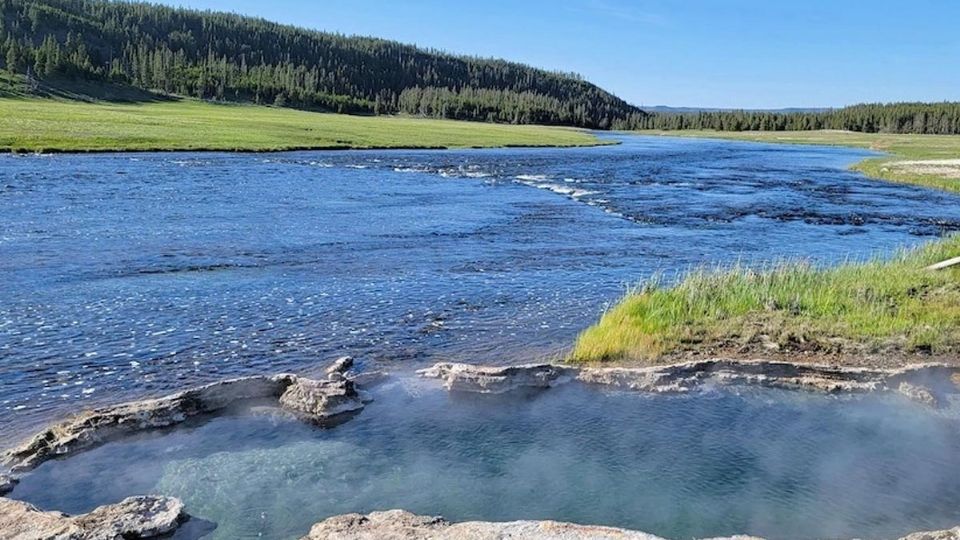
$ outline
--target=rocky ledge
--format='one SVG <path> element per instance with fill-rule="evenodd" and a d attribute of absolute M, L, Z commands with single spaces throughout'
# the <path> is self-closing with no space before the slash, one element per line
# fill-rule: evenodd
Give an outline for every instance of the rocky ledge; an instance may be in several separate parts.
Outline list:
<path fill-rule="evenodd" d="M 348 358 L 341 358 L 329 369 L 327 380 L 312 380 L 289 374 L 270 376 L 256 376 L 223 381 L 187 390 L 164 397 L 128 403 L 86 411 L 44 430 L 20 446 L 0 455 L 0 461 L 15 474 L 26 472 L 47 460 L 88 449 L 113 439 L 140 431 L 170 427 L 197 416 L 214 413 L 246 401 L 259 400 L 276 400 L 280 407 L 308 420 L 324 425 L 329 425 L 345 419 L 362 409 L 368 400 L 351 378 L 345 375 L 353 363 Z M 2 476 L 0 480 L 0 495 L 6 482 L 16 482 L 12 477 Z"/>
<path fill-rule="evenodd" d="M 897 392 L 926 405 L 936 406 L 946 394 L 960 392 L 956 379 L 960 369 L 941 364 L 925 364 L 896 369 L 851 368 L 760 360 L 747 361 L 723 359 L 710 359 L 653 367 L 582 367 L 547 364 L 532 364 L 502 367 L 480 366 L 456 363 L 440 363 L 418 372 L 422 376 L 441 380 L 448 390 L 497 394 L 524 389 L 543 389 L 572 381 L 654 393 L 683 393 L 708 385 L 756 385 L 768 387 L 833 392 L 862 392 L 885 391 Z"/>
<path fill-rule="evenodd" d="M 0 497 L 0 538 L 23 540 L 55 539 L 60 540 L 102 540 L 159 538 L 171 534 L 187 516 L 183 512 L 183 504 L 175 498 L 161 497 L 131 497 L 116 504 L 101 506 L 86 514 L 71 516 L 58 512 L 44 512 L 27 503 Z"/>
<path fill-rule="evenodd" d="M 309 534 L 300 540 L 449 540 L 460 539 L 483 540 L 497 540 L 508 538 L 515 540 L 665 540 L 660 537 L 642 532 L 610 527 L 581 525 L 551 521 L 473 522 L 451 523 L 440 517 L 419 516 L 403 510 L 392 510 L 367 514 L 349 514 L 332 517 L 313 526 Z M 960 540 L 960 527 L 949 530 L 913 533 L 899 540 Z M 764 540 L 753 536 L 731 536 L 710 540 Z"/>
<path fill-rule="evenodd" d="M 349 514 L 332 517 L 313 526 L 309 534 L 300 540 L 452 540 L 456 539 L 493 540 L 508 538 L 516 540 L 586 540 L 616 539 L 621 540 L 664 540 L 659 537 L 641 532 L 609 527 L 580 525 L 551 521 L 475 522 L 451 523 L 439 517 L 419 516 L 403 510 L 391 510 L 366 514 Z M 746 540 L 751 537 L 732 537 Z"/>

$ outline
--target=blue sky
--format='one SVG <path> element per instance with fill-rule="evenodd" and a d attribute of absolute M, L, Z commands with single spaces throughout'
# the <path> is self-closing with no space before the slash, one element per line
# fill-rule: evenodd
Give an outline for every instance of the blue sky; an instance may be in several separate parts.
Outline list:
<path fill-rule="evenodd" d="M 166 4 L 237 12 L 316 29 L 382 37 L 458 53 L 506 58 L 550 69 L 574 71 L 637 105 L 767 108 L 798 106 L 837 106 L 865 101 L 960 100 L 960 2 L 949 0 L 788 0 L 564 0 L 402 0 L 165 0 Z"/>

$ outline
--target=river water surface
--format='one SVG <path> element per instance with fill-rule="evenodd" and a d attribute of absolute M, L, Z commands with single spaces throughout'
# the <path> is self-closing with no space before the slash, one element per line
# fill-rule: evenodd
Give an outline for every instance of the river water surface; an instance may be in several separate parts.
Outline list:
<path fill-rule="evenodd" d="M 859 150 L 615 135 L 623 144 L 598 148 L 431 151 L 300 152 L 273 154 L 163 153 L 0 157 L 0 442 L 8 443 L 33 427 L 80 407 L 167 392 L 190 385 L 245 374 L 290 371 L 308 374 L 333 356 L 352 354 L 366 367 L 383 364 L 409 367 L 440 360 L 497 363 L 556 356 L 630 286 L 659 271 L 672 275 L 698 264 L 758 263 L 799 255 L 827 263 L 884 253 L 960 228 L 960 197 L 917 188 L 874 181 L 843 169 L 868 154 Z"/>

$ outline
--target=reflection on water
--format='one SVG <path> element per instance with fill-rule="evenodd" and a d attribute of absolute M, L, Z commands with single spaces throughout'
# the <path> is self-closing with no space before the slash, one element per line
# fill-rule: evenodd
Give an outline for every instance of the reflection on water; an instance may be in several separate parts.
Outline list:
<path fill-rule="evenodd" d="M 331 430 L 316 429 L 271 411 L 216 419 L 195 427 L 117 442 L 60 462 L 47 462 L 25 479 L 12 495 L 45 507 L 77 512 L 133 494 L 158 493 L 181 497 L 192 514 L 219 523 L 213 538 L 295 538 L 329 515 L 397 508 L 459 520 L 553 519 L 628 527 L 679 539 L 746 532 L 774 539 L 833 538 L 892 538 L 911 531 L 945 528 L 960 523 L 960 418 L 956 409 L 936 412 L 891 396 L 839 397 L 759 389 L 713 390 L 675 397 L 604 391 L 572 385 L 525 397 L 450 396 L 431 381 L 396 378 L 375 390 L 375 401 L 356 419 Z"/>
<path fill-rule="evenodd" d="M 145 154 L 0 157 L 0 426 L 0 443 L 8 443 L 27 427 L 78 407 L 154 394 L 239 374 L 307 371 L 330 357 L 351 353 L 365 363 L 422 364 L 440 359 L 500 363 L 557 354 L 629 286 L 662 269 L 670 274 L 704 262 L 761 261 L 802 254 L 824 262 L 866 255 L 935 236 L 960 224 L 960 197 L 868 180 L 842 169 L 865 155 L 863 151 L 624 136 L 621 146 L 581 149 L 435 151 L 303 152 L 276 154 Z"/>

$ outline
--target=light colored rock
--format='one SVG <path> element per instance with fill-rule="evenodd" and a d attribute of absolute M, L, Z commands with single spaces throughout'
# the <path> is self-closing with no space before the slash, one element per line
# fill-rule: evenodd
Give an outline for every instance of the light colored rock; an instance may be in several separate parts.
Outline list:
<path fill-rule="evenodd" d="M 335 374 L 345 375 L 353 366 L 354 361 L 352 357 L 348 356 L 344 356 L 335 360 L 325 371 L 328 377 Z"/>
<path fill-rule="evenodd" d="M 548 388 L 571 381 L 578 371 L 574 368 L 549 364 L 534 364 L 498 367 L 473 365 L 458 363 L 440 363 L 418 372 L 422 377 L 440 379 L 448 390 L 482 393 L 497 394 L 523 389 L 537 389 Z"/>
<path fill-rule="evenodd" d="M 493 540 L 507 538 L 518 540 L 531 539 L 553 540 L 602 539 L 663 540 L 658 537 L 644 533 L 613 528 L 585 526 L 549 521 L 521 521 L 500 523 L 482 522 L 467 522 L 452 524 L 438 517 L 418 516 L 402 510 L 392 510 L 364 515 L 358 514 L 349 514 L 330 518 L 313 526 L 309 534 L 301 540 L 412 540 L 416 539 L 443 540 L 466 539 L 473 540 Z"/>
<path fill-rule="evenodd" d="M 348 418 L 350 414 L 359 412 L 364 406 L 368 399 L 358 391 L 353 381 L 345 378 L 338 371 L 330 374 L 330 379 L 321 381 L 306 379 L 299 379 L 288 387 L 279 400 L 281 407 L 311 421 L 324 425 L 333 424 Z"/>
<path fill-rule="evenodd" d="M 656 393 L 682 393 L 708 385 L 748 385 L 827 392 L 854 392 L 899 391 L 921 402 L 935 406 L 938 400 L 934 389 L 928 385 L 928 381 L 948 381 L 957 369 L 941 364 L 918 365 L 899 369 L 852 368 L 760 360 L 749 361 L 722 359 L 708 359 L 668 365 L 632 368 L 618 367 L 580 367 L 540 364 L 500 367 L 480 366 L 456 363 L 440 363 L 418 372 L 422 376 L 441 380 L 448 390 L 487 393 L 499 393 L 524 388 L 547 388 L 573 380 L 585 383 Z"/>
<path fill-rule="evenodd" d="M 392 510 L 383 512 L 374 512 L 366 515 L 350 514 L 332 517 L 313 526 L 309 534 L 300 540 L 499 540 L 504 539 L 525 540 L 664 540 L 660 537 L 642 532 L 610 527 L 582 525 L 552 521 L 475 522 L 450 523 L 439 517 L 419 516 L 403 510 Z M 738 535 L 725 540 L 762 540 Z"/>
<path fill-rule="evenodd" d="M 898 392 L 914 401 L 931 407 L 935 407 L 938 405 L 938 401 L 929 388 L 905 381 L 902 381 L 897 388 Z"/>
<path fill-rule="evenodd" d="M 4 495 L 8 493 L 13 490 L 17 483 L 17 479 L 8 475 L 4 474 L 0 474 L 0 496 Z"/>
<path fill-rule="evenodd" d="M 960 540 L 960 526 L 947 530 L 920 532 L 913 533 L 901 538 L 900 540 Z"/>
<path fill-rule="evenodd" d="M 193 416 L 215 412 L 243 400 L 270 398 L 276 399 L 298 378 L 293 375 L 284 374 L 271 377 L 257 376 L 223 381 L 179 392 L 165 397 L 128 403 L 86 411 L 44 430 L 22 445 L 6 452 L 0 460 L 9 466 L 14 473 L 30 470 L 46 460 L 92 447 L 120 436 L 144 430 L 167 427 L 178 424 Z"/>
<path fill-rule="evenodd" d="M 0 539 L 5 540 L 112 540 L 132 538 L 145 539 L 154 538 L 172 533 L 186 517 L 183 511 L 183 504 L 175 498 L 163 497 L 131 497 L 119 503 L 98 507 L 89 513 L 73 517 L 59 512 L 44 512 L 27 503 L 0 497 Z"/>

